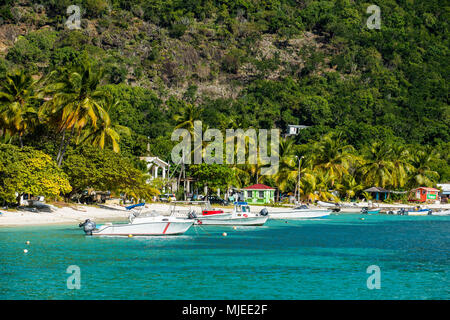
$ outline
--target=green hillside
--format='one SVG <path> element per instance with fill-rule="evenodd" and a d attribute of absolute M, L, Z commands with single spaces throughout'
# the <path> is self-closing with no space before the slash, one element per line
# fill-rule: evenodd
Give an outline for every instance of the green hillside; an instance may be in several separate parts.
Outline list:
<path fill-rule="evenodd" d="M 108 119 L 103 121 L 120 133 L 120 139 L 107 139 L 102 148 L 118 148 L 138 166 L 136 157 L 145 154 L 149 143 L 151 154 L 168 161 L 173 144 L 169 137 L 177 125 L 199 119 L 208 128 L 279 128 L 285 132 L 288 124 L 309 125 L 292 142 L 292 154 L 305 154 L 325 145 L 328 137 L 352 148 L 350 153 L 374 164 L 373 150 L 391 162 L 372 177 L 358 164 L 350 165 L 325 184 L 345 183 L 342 177 L 353 172 L 359 183 L 397 188 L 421 184 L 432 185 L 450 180 L 450 110 L 448 102 L 449 53 L 448 26 L 450 6 L 447 1 L 425 0 L 380 0 L 373 3 L 364 1 L 254 0 L 80 0 L 76 3 L 66 0 L 17 1 L 3 0 L 0 9 L 0 79 L 6 82 L 8 72 L 24 70 L 39 82 L 38 87 L 46 87 L 44 96 L 29 105 L 37 111 L 61 88 L 64 77 L 88 63 L 93 75 L 99 70 L 98 83 L 91 94 L 108 93 Z M 58 148 L 64 128 L 76 128 L 67 122 L 53 130 L 56 119 L 48 115 L 47 121 L 38 120 L 26 128 L 9 130 L 4 118 L 2 142 L 30 146 L 49 154 L 58 161 Z M 96 143 L 83 126 L 77 126 L 67 147 L 69 151 L 86 142 Z M 81 8 L 81 28 L 71 31 L 66 25 L 68 7 L 75 3 Z M 369 29 L 367 8 L 374 3 L 381 8 L 381 29 Z M 405 158 L 407 175 L 404 182 L 394 182 L 395 162 Z M 296 179 L 273 177 L 265 182 L 271 184 L 287 183 L 286 190 L 292 189 Z M 311 168 L 320 167 L 320 160 L 311 160 Z M 388 178 L 381 178 L 383 169 L 390 172 Z M 244 181 L 255 181 L 251 173 Z M 68 99 L 68 93 L 59 99 Z"/>

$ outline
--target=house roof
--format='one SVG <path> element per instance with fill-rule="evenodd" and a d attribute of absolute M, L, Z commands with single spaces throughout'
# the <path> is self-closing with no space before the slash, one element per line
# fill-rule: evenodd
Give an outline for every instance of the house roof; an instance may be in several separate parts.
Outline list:
<path fill-rule="evenodd" d="M 243 188 L 243 189 L 248 190 L 275 190 L 275 189 L 266 185 L 262 184 L 253 184 L 255 185 L 248 186 Z"/>
<path fill-rule="evenodd" d="M 437 191 L 439 192 L 440 190 L 435 188 L 425 187 L 419 187 L 417 188 L 413 190 L 415 190 L 419 189 L 429 191 Z"/>
<path fill-rule="evenodd" d="M 389 193 L 390 191 L 386 189 L 379 187 L 373 187 L 369 188 L 362 191 L 369 192 L 376 192 Z"/>
<path fill-rule="evenodd" d="M 145 157 L 140 157 L 140 160 L 146 161 L 148 164 L 152 164 L 154 163 L 160 166 L 164 167 L 168 167 L 169 165 L 170 164 L 157 157 L 149 157 L 143 156 Z"/>
<path fill-rule="evenodd" d="M 450 192 L 450 183 L 443 183 L 442 184 L 438 184 L 436 185 L 444 191 L 442 192 Z"/>
<path fill-rule="evenodd" d="M 311 126 L 303 125 L 295 125 L 289 124 L 288 127 L 290 127 L 302 129 L 310 127 Z"/>

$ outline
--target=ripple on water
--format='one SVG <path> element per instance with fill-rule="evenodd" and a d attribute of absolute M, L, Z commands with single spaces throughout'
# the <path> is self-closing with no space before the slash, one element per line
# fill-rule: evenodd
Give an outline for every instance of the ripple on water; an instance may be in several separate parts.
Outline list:
<path fill-rule="evenodd" d="M 21 227 L 0 229 L 0 299 L 446 299 L 450 297 L 448 287 L 450 217 L 438 217 L 364 216 L 343 214 L 321 219 L 305 221 L 286 221 L 270 220 L 264 227 L 193 227 L 185 235 L 166 237 L 86 237 L 76 226 Z M 65 272 L 69 265 L 78 265 L 81 270 L 81 290 L 67 290 L 66 283 L 69 274 Z M 367 267 L 375 264 L 381 268 L 381 290 L 367 290 Z M 30 250 L 25 255 L 23 248 Z M 221 235 L 227 231 L 227 238 Z"/>

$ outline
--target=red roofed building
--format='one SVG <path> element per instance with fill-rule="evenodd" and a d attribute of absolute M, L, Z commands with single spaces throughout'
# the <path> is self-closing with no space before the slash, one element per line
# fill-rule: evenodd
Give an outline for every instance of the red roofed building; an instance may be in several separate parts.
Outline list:
<path fill-rule="evenodd" d="M 439 199 L 439 194 L 440 190 L 438 189 L 426 187 L 420 187 L 415 189 L 411 190 L 410 194 L 409 201 L 421 202 L 425 202 L 429 201 L 433 202 Z"/>
<path fill-rule="evenodd" d="M 244 188 L 240 191 L 243 193 L 244 201 L 254 204 L 266 204 L 274 202 L 275 193 L 275 189 L 266 185 L 262 184 L 255 184 Z"/>

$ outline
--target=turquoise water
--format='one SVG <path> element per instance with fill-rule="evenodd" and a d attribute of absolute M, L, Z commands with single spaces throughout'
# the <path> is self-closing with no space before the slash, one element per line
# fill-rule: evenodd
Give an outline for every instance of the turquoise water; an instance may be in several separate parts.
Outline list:
<path fill-rule="evenodd" d="M 235 230 L 229 227 L 193 227 L 183 236 L 169 237 L 137 238 L 86 237 L 76 225 L 62 226 L 0 228 L 0 299 L 449 299 L 449 280 L 450 217 L 424 217 L 344 214 L 311 221 L 269 221 L 264 227 L 239 227 Z M 65 272 L 69 265 L 78 265 L 81 271 L 81 290 L 68 290 L 65 284 L 70 274 Z M 381 271 L 381 289 L 368 290 L 366 283 L 368 276 L 366 270 L 369 265 L 378 265 Z M 22 250 L 26 248 L 30 251 L 26 255 Z M 30 246 L 24 243 L 31 240 Z M 228 236 L 221 236 L 226 231 Z"/>

